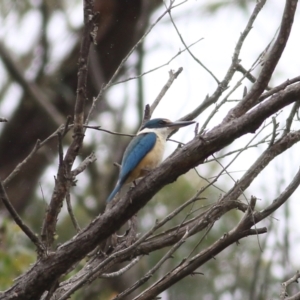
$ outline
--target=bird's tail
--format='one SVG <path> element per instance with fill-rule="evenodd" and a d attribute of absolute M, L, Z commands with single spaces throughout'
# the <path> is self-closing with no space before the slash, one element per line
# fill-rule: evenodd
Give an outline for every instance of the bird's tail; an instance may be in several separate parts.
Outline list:
<path fill-rule="evenodd" d="M 121 181 L 118 181 L 114 189 L 109 196 L 106 201 L 107 203 L 111 201 L 119 191 L 121 189 L 122 183 Z"/>

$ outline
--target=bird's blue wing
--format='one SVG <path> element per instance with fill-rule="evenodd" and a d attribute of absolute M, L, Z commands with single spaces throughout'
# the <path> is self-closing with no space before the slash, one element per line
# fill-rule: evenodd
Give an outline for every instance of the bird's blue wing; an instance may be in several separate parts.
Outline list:
<path fill-rule="evenodd" d="M 156 142 L 156 134 L 152 132 L 148 132 L 150 133 L 141 134 L 135 137 L 129 144 L 124 154 L 122 162 L 122 166 L 119 178 L 123 182 L 125 182 L 127 178 L 130 173 L 141 161 L 154 146 Z"/>

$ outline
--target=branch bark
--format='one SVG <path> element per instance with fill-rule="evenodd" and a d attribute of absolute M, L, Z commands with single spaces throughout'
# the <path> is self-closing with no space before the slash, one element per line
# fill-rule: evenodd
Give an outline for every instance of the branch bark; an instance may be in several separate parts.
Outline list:
<path fill-rule="evenodd" d="M 70 241 L 58 248 L 56 252 L 51 255 L 51 259 L 44 259 L 35 264 L 29 272 L 15 283 L 13 287 L 4 293 L 1 299 L 9 295 L 14 299 L 34 299 L 39 297 L 56 279 L 70 268 L 73 264 L 81 259 L 96 247 L 99 243 L 107 238 L 129 219 L 151 199 L 153 195 L 159 191 L 163 186 L 172 182 L 179 176 L 185 173 L 190 169 L 200 164 L 206 158 L 243 135 L 253 132 L 259 128 L 263 121 L 274 113 L 286 106 L 296 101 L 300 96 L 300 82 L 289 87 L 261 104 L 250 112 L 222 126 L 218 126 L 214 128 L 201 137 L 197 136 L 190 142 L 177 151 L 175 155 L 163 162 L 161 166 L 142 179 L 138 185 L 130 191 L 102 215 L 98 217 L 88 226 Z M 246 236 L 245 232 L 241 237 Z"/>
<path fill-rule="evenodd" d="M 273 46 L 268 54 L 261 71 L 256 81 L 251 88 L 247 95 L 228 113 L 223 122 L 228 122 L 230 119 L 239 117 L 257 104 L 259 96 L 261 95 L 266 88 L 282 54 L 284 50 L 289 37 L 294 20 L 294 16 L 296 11 L 298 1 L 292 0 L 287 0 L 285 6 L 282 18 L 280 29 L 277 37 Z"/>
<path fill-rule="evenodd" d="M 82 145 L 84 134 L 84 130 L 83 126 L 84 120 L 84 110 L 87 92 L 86 93 L 88 57 L 92 37 L 91 35 L 94 31 L 95 25 L 95 16 L 93 9 L 93 0 L 84 0 L 84 31 L 82 40 L 78 65 L 79 70 L 78 72 L 77 95 L 75 105 L 74 117 L 73 140 L 67 152 L 65 157 L 59 166 L 55 186 L 51 200 L 47 210 L 42 229 L 41 237 L 43 242 L 49 247 L 53 245 L 58 215 L 61 209 L 63 201 L 65 198 L 72 184 L 72 178 L 71 169 Z"/>

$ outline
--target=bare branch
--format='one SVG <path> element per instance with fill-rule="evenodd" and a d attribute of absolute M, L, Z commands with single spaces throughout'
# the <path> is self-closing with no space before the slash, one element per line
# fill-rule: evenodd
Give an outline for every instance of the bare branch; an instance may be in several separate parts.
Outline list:
<path fill-rule="evenodd" d="M 223 122 L 227 122 L 232 119 L 240 116 L 246 112 L 258 103 L 258 98 L 266 88 L 272 75 L 275 68 L 279 60 L 288 40 L 292 25 L 294 20 L 294 16 L 297 6 L 297 1 L 291 0 L 287 0 L 283 14 L 279 33 L 273 45 L 270 50 L 259 75 L 256 81 L 248 93 L 241 102 L 240 102 L 231 110 L 229 112 L 223 121 Z M 265 2 L 266 1 L 261 1 L 257 3 Z"/>
<path fill-rule="evenodd" d="M 283 192 L 273 201 L 271 205 L 270 205 L 262 211 L 260 212 L 256 212 L 255 215 L 255 219 L 259 221 L 264 219 L 268 216 L 270 215 L 277 209 L 286 202 L 296 189 L 299 187 L 300 183 L 300 168 L 297 173 L 293 179 Z"/>
<path fill-rule="evenodd" d="M 14 284 L 9 293 L 18 291 L 18 295 L 24 299 L 31 299 L 38 298 L 45 287 L 45 281 L 50 286 L 57 278 L 96 247 L 100 243 L 105 240 L 138 211 L 165 185 L 174 181 L 181 175 L 205 160 L 210 155 L 247 133 L 256 131 L 265 119 L 284 107 L 294 102 L 300 95 L 300 83 L 289 87 L 283 92 L 265 101 L 248 113 L 231 122 L 215 127 L 200 138 L 198 136 L 178 150 L 175 155 L 165 161 L 157 168 L 144 177 L 135 188 L 130 191 L 103 214 L 98 217 L 71 240 L 58 248 L 52 255 L 50 260 L 45 260 L 34 265 L 33 271 L 27 274 L 25 282 L 22 278 Z M 239 181 L 223 201 L 226 205 L 221 204 L 214 208 L 214 212 L 218 212 L 219 216 L 230 209 L 237 206 L 236 202 L 232 202 L 257 175 L 258 170 L 264 168 L 260 166 L 250 172 L 250 178 Z M 276 153 L 271 152 L 269 156 L 274 157 L 293 145 L 300 137 L 300 132 L 287 135 L 265 151 L 276 150 Z M 193 230 L 201 230 L 211 223 L 211 219 L 203 219 Z M 130 245 L 128 248 L 119 253 L 120 257 L 124 253 L 133 253 Z M 250 230 L 243 233 L 240 238 L 249 234 L 256 234 L 256 230 Z M 163 241 L 162 245 L 167 245 L 168 241 Z M 262 164 L 269 161 L 266 157 Z M 100 262 L 99 268 L 103 267 Z M 50 267 L 52 272 L 48 271 Z M 262 232 L 257 229 L 258 233 Z M 114 259 L 114 255 L 110 259 Z"/>
<path fill-rule="evenodd" d="M 116 132 L 101 128 L 101 126 L 94 126 L 84 125 L 85 128 L 87 128 L 96 130 L 101 131 L 114 135 L 123 136 L 133 137 L 136 135 L 134 134 L 130 134 L 120 133 Z"/>
<path fill-rule="evenodd" d="M 71 177 L 75 177 L 79 174 L 83 172 L 89 165 L 97 160 L 97 159 L 94 153 L 92 152 L 88 157 L 84 159 L 77 168 L 71 171 Z"/>
<path fill-rule="evenodd" d="M 63 152 L 62 137 L 61 133 L 59 132 L 57 133 L 58 141 L 58 150 L 59 162 L 59 166 L 63 166 L 63 160 L 64 156 Z"/>
<path fill-rule="evenodd" d="M 288 86 L 294 83 L 296 83 L 300 81 L 300 76 L 294 77 L 296 78 L 286 80 L 286 81 L 279 85 L 264 93 L 259 97 L 258 101 L 259 103 L 266 99 L 267 98 L 280 91 L 285 89 Z"/>
<path fill-rule="evenodd" d="M 65 157 L 61 164 L 59 165 L 56 182 L 51 201 L 47 210 L 42 229 L 41 235 L 43 242 L 47 243 L 48 247 L 53 245 L 57 218 L 62 206 L 62 203 L 66 196 L 72 183 L 70 174 L 73 163 L 78 154 L 81 147 L 84 136 L 84 130 L 83 126 L 84 122 L 84 110 L 86 98 L 87 67 L 88 63 L 88 57 L 91 40 L 90 33 L 95 29 L 95 20 L 96 16 L 93 11 L 93 0 L 84 0 L 84 30 L 81 44 L 78 70 L 77 95 L 75 104 L 73 136 L 73 141 L 68 149 Z"/>
<path fill-rule="evenodd" d="M 220 103 L 219 102 L 210 114 L 206 120 L 203 124 L 202 126 L 199 134 L 201 135 L 204 131 L 206 128 L 208 124 L 214 116 L 225 103 L 228 102 L 228 99 L 233 92 L 240 86 L 244 78 L 245 77 L 241 78 L 229 92 Z"/>
<path fill-rule="evenodd" d="M 250 72 L 250 70 L 247 71 L 240 63 L 238 64 L 236 69 L 246 77 L 244 78 L 247 78 L 250 82 L 255 83 L 256 79 L 257 80 Z"/>
<path fill-rule="evenodd" d="M 271 139 L 269 145 L 270 146 L 272 146 L 273 145 L 278 134 L 277 129 L 279 125 L 276 121 L 276 119 L 273 115 L 272 120 L 273 127 Z"/>
<path fill-rule="evenodd" d="M 300 292 L 298 292 L 298 293 L 290 297 L 285 298 L 285 300 L 299 300 L 300 298 Z"/>
<path fill-rule="evenodd" d="M 199 115 L 204 111 L 211 105 L 217 102 L 219 98 L 222 94 L 228 87 L 230 81 L 235 73 L 237 66 L 239 63 L 239 55 L 243 44 L 252 27 L 255 20 L 266 1 L 267 0 L 262 0 L 257 3 L 247 24 L 244 30 L 241 34 L 236 46 L 234 50 L 233 58 L 230 66 L 224 78 L 218 86 L 212 96 L 207 96 L 201 104 L 193 111 L 181 119 L 185 120 L 189 120 L 193 119 Z"/>
<path fill-rule="evenodd" d="M 298 270 L 297 270 L 296 274 L 288 280 L 282 283 L 282 289 L 280 295 L 280 300 L 282 300 L 291 299 L 289 300 L 295 299 L 295 300 L 299 298 L 295 298 L 294 299 L 295 295 L 291 297 L 287 298 L 287 287 L 291 284 L 295 282 L 298 283 L 298 279 L 300 278 L 300 274 Z"/>
<path fill-rule="evenodd" d="M 139 46 L 144 40 L 145 38 L 151 31 L 156 25 L 168 12 L 168 11 L 172 9 L 173 7 L 174 0 L 171 0 L 170 3 L 169 7 L 164 11 L 148 29 L 140 39 L 129 52 L 121 62 L 117 69 L 107 84 L 103 87 L 101 89 L 95 100 L 96 101 L 98 101 L 102 96 L 104 92 L 105 91 L 114 84 L 113 83 L 113 82 L 120 72 L 125 63 L 131 55 Z"/>
<path fill-rule="evenodd" d="M 20 163 L 16 166 L 16 167 L 3 182 L 3 185 L 6 186 L 22 169 L 32 158 L 37 151 L 39 149 L 43 146 L 51 139 L 55 137 L 57 137 L 58 133 L 64 134 L 62 133 L 65 131 L 64 127 L 65 129 L 64 125 L 61 125 L 58 129 L 43 141 L 37 140 L 37 141 L 33 149 L 27 157 Z"/>
<path fill-rule="evenodd" d="M 134 300 L 148 300 L 152 299 L 166 289 L 177 282 L 181 279 L 189 275 L 194 271 L 200 266 L 217 255 L 219 253 L 230 245 L 236 242 L 242 238 L 251 235 L 258 234 L 262 234 L 267 232 L 266 228 L 260 228 L 256 231 L 251 229 L 240 231 L 236 229 L 228 233 L 215 242 L 209 247 L 190 259 L 188 260 L 183 259 L 181 263 L 172 270 L 165 275 L 151 286 L 136 297 L 135 296 Z"/>
<path fill-rule="evenodd" d="M 138 257 L 133 260 L 126 266 L 120 270 L 112 273 L 104 273 L 99 277 L 104 278 L 111 278 L 118 277 L 122 275 L 130 269 L 136 264 L 137 264 L 141 257 Z M 61 299 L 58 300 L 62 300 L 62 297 Z"/>
<path fill-rule="evenodd" d="M 70 195 L 69 191 L 66 196 L 66 200 L 68 212 L 69 214 L 74 227 L 77 233 L 81 230 L 78 222 L 74 214 L 71 203 Z"/>
<path fill-rule="evenodd" d="M 225 214 L 229 211 L 233 209 L 237 209 L 244 212 L 248 206 L 240 201 L 235 201 L 231 201 L 226 203 L 212 205 L 212 207 L 205 211 L 195 218 L 183 223 L 181 227 L 176 226 L 152 237 L 151 237 L 141 244 L 141 246 L 136 249 L 138 255 L 145 254 L 172 245 L 178 241 L 184 234 L 187 227 L 190 228 L 190 235 L 195 234 L 206 228 L 219 219 Z"/>
<path fill-rule="evenodd" d="M 159 261 L 156 265 L 152 268 L 139 280 L 133 285 L 129 288 L 115 297 L 113 300 L 117 300 L 124 299 L 127 295 L 131 293 L 150 279 L 154 274 L 162 265 L 166 260 L 170 258 L 173 254 L 186 240 L 189 235 L 189 232 L 187 228 L 186 232 L 182 238 L 175 244 L 171 248 Z"/>
<path fill-rule="evenodd" d="M 273 144 L 273 145 L 266 149 L 263 153 L 255 162 L 245 173 L 243 176 L 226 195 L 225 194 L 221 201 L 228 201 L 232 199 L 237 199 L 241 194 L 252 182 L 261 171 L 266 168 L 270 161 L 272 161 L 275 157 L 279 155 L 284 151 L 285 151 L 296 143 L 300 140 L 300 130 L 294 134 L 287 135 L 286 137 L 282 138 Z"/>
<path fill-rule="evenodd" d="M 286 126 L 283 132 L 283 135 L 285 135 L 289 132 L 290 132 L 291 127 L 293 120 L 294 117 L 299 109 L 300 105 L 300 100 L 296 101 L 298 102 L 295 102 L 293 106 L 289 116 L 286 121 Z"/>
<path fill-rule="evenodd" d="M 271 135 L 267 135 L 267 136 L 263 138 L 263 139 L 256 143 L 252 145 L 248 143 L 246 146 L 235 150 L 230 151 L 224 154 L 217 157 L 215 158 L 218 159 L 220 159 L 233 154 L 238 153 L 241 151 L 252 148 L 267 142 L 267 138 Z M 214 161 L 215 159 L 209 159 L 204 162 L 207 163 Z"/>
<path fill-rule="evenodd" d="M 172 71 L 174 70 L 170 70 L 169 73 L 169 78 L 167 82 L 162 89 L 159 94 L 150 107 L 150 119 L 155 109 L 166 93 L 171 86 L 174 81 L 183 70 L 183 68 L 181 67 L 175 72 Z M 144 121 L 149 121 L 147 120 L 146 120 Z"/>
<path fill-rule="evenodd" d="M 139 75 L 124 79 L 125 80 L 121 80 L 112 84 L 112 86 L 115 85 L 126 82 L 132 80 L 137 79 L 143 77 L 143 76 L 158 70 L 164 67 L 169 65 L 172 61 L 184 52 L 186 51 L 196 44 L 202 40 L 204 39 L 202 38 L 199 39 L 193 43 L 187 46 L 188 47 L 182 50 L 179 50 L 177 54 L 175 55 L 165 63 L 157 67 L 150 70 L 146 71 Z"/>
<path fill-rule="evenodd" d="M 6 186 L 21 170 L 24 166 L 26 164 L 27 164 L 37 151 L 41 146 L 40 147 L 41 141 L 39 140 L 38 139 L 33 149 L 29 155 L 20 163 L 16 166 L 16 167 L 3 182 L 3 185 Z"/>
<path fill-rule="evenodd" d="M 1 181 L 0 182 L 0 198 L 3 203 L 16 223 L 21 229 L 35 245 L 36 246 L 38 251 L 38 255 L 41 256 L 45 253 L 45 248 L 37 236 L 23 221 L 14 208 L 9 200 L 4 188 L 4 187 Z"/>
<path fill-rule="evenodd" d="M 174 21 L 170 9 L 168 12 L 169 16 L 174 28 L 175 28 L 176 32 L 185 48 L 194 60 L 203 68 L 211 75 L 218 85 L 220 82 L 217 78 L 202 62 L 196 57 L 194 55 L 186 44 L 176 25 Z"/>

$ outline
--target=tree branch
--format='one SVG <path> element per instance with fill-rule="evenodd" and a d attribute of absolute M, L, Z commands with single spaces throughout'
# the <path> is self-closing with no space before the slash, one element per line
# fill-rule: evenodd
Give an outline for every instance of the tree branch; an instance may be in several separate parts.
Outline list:
<path fill-rule="evenodd" d="M 287 287 L 291 284 L 295 282 L 298 283 L 298 279 L 300 278 L 300 274 L 298 270 L 297 270 L 296 274 L 288 280 L 282 283 L 282 289 L 280 295 L 280 300 L 294 300 L 298 299 L 300 293 L 297 294 L 299 295 L 295 295 L 291 297 L 286 298 L 287 294 Z"/>
<path fill-rule="evenodd" d="M 258 103 L 258 98 L 263 92 L 266 88 L 269 82 L 274 70 L 277 65 L 280 58 L 286 46 L 293 23 L 298 1 L 292 0 L 286 0 L 286 3 L 283 14 L 279 33 L 276 39 L 274 44 L 270 50 L 265 61 L 261 71 L 256 81 L 248 93 L 243 100 L 238 103 L 234 108 L 230 110 L 226 117 L 224 118 L 223 123 L 238 117 L 242 115 Z"/>
<path fill-rule="evenodd" d="M 176 267 L 135 298 L 133 300 L 144 300 L 153 299 L 163 291 L 183 278 L 189 275 L 198 268 L 206 262 L 210 260 L 223 250 L 234 243 L 235 243 L 241 239 L 250 235 L 262 234 L 267 232 L 267 228 L 260 228 L 256 230 L 248 229 L 240 232 L 237 228 L 223 236 L 209 247 L 193 257 L 188 260 L 183 259 L 183 261 Z"/>
<path fill-rule="evenodd" d="M 234 50 L 234 52 L 231 64 L 227 71 L 227 72 L 224 78 L 221 82 L 217 87 L 214 93 L 209 97 L 207 96 L 205 100 L 193 111 L 185 116 L 183 119 L 189 120 L 193 119 L 207 109 L 209 106 L 218 101 L 219 98 L 222 94 L 228 87 L 228 85 L 232 78 L 235 73 L 237 66 L 239 62 L 239 55 L 243 44 L 252 27 L 254 22 L 265 3 L 267 1 L 265 0 L 257 2 L 257 3 L 245 28 L 241 34 L 239 39 Z"/>
<path fill-rule="evenodd" d="M 0 198 L 14 220 L 15 222 L 28 237 L 35 245 L 37 247 L 38 255 L 41 256 L 45 253 L 45 248 L 37 236 L 23 221 L 14 208 L 9 200 L 4 188 L 4 187 L 1 181 L 0 182 Z"/>
<path fill-rule="evenodd" d="M 84 134 L 84 130 L 83 126 L 84 122 L 84 109 L 86 98 L 87 67 L 89 50 L 91 42 L 91 34 L 94 30 L 95 26 L 94 22 L 96 16 L 93 11 L 93 0 L 84 0 L 84 31 L 80 51 L 80 55 L 78 65 L 79 65 L 77 89 L 77 95 L 75 105 L 74 117 L 73 140 L 69 148 L 63 161 L 59 166 L 56 183 L 50 203 L 47 210 L 42 229 L 41 237 L 48 247 L 52 246 L 56 228 L 57 218 L 62 206 L 62 204 L 71 186 L 71 169 L 75 159 L 77 156 L 82 145 Z"/>
<path fill-rule="evenodd" d="M 178 176 L 185 173 L 202 162 L 210 155 L 247 133 L 254 132 L 261 125 L 264 120 L 284 107 L 294 102 L 300 95 L 300 83 L 297 83 L 267 100 L 246 114 L 236 119 L 221 126 L 217 126 L 200 138 L 197 136 L 192 141 L 181 148 L 170 158 L 166 160 L 156 169 L 143 178 L 135 188 L 131 190 L 108 210 L 102 215 L 96 218 L 90 225 L 85 228 L 75 237 L 70 241 L 62 245 L 51 257 L 51 261 L 45 260 L 34 265 L 32 269 L 26 274 L 26 280 L 21 279 L 8 291 L 3 295 L 11 294 L 17 291 L 20 298 L 24 300 L 38 298 L 47 286 L 50 286 L 53 281 L 67 270 L 76 262 L 80 260 L 97 246 L 100 242 L 105 240 L 138 211 L 164 186 L 176 180 Z M 292 134 L 290 137 L 295 141 Z M 286 147 L 291 144 L 287 142 Z"/>
<path fill-rule="evenodd" d="M 150 118 L 147 120 L 143 120 L 146 122 L 150 119 L 154 111 L 157 106 L 168 90 L 171 86 L 174 81 L 179 75 L 183 70 L 183 68 L 181 67 L 175 72 L 172 71 L 174 70 L 170 70 L 169 73 L 169 78 L 167 82 L 162 89 L 159 94 L 150 107 Z"/>

